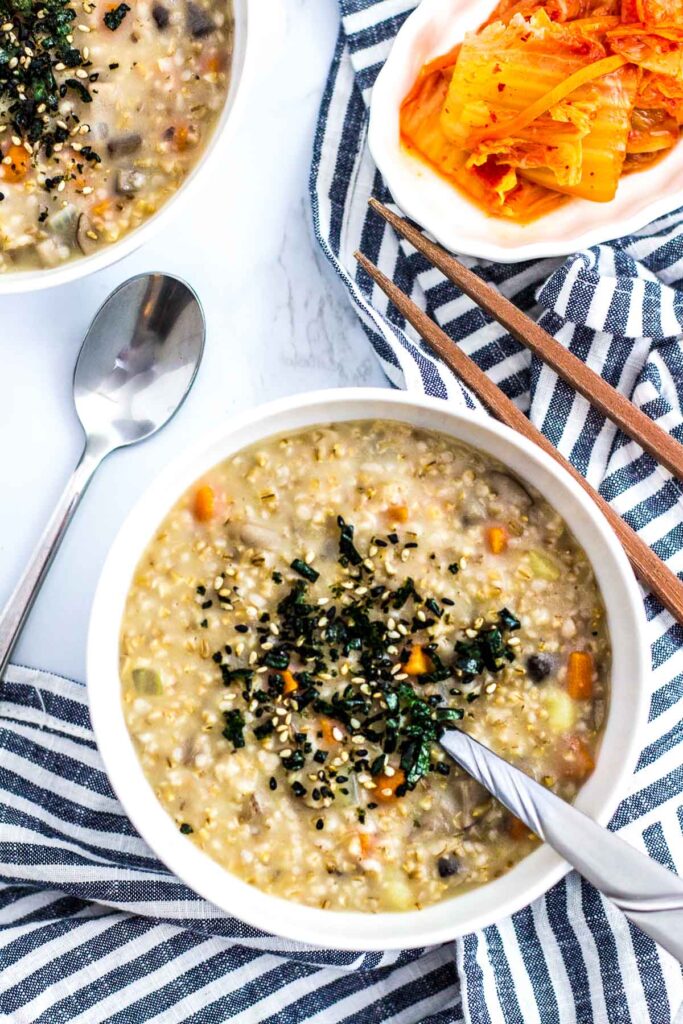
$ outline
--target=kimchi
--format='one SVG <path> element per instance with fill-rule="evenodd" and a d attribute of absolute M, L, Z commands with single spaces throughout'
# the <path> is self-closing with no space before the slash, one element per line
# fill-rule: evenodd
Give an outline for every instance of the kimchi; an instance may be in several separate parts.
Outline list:
<path fill-rule="evenodd" d="M 423 67 L 401 107 L 401 135 L 403 144 L 492 215 L 525 222 L 544 214 L 572 196 L 606 203 L 614 197 L 622 174 L 658 160 L 677 143 L 683 121 L 683 0 L 501 0 L 487 21 L 452 50 Z"/>

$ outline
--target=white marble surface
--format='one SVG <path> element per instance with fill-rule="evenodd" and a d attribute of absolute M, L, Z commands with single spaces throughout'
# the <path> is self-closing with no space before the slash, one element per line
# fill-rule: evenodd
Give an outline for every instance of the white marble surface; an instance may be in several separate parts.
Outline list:
<path fill-rule="evenodd" d="M 315 119 L 338 27 L 336 0 L 252 0 L 266 5 L 282 3 L 282 17 L 275 56 L 246 100 L 250 118 L 243 118 L 233 138 L 229 169 L 213 166 L 189 209 L 181 207 L 150 244 L 112 268 L 76 284 L 29 296 L 0 299 L 0 361 L 3 399 L 0 408 L 0 603 L 8 596 L 78 455 L 83 441 L 71 402 L 71 371 L 87 324 L 106 295 L 127 276 L 147 270 L 167 270 L 185 277 L 200 292 L 207 318 L 207 348 L 197 384 L 179 415 L 161 434 L 136 448 L 113 454 L 102 466 L 86 494 L 13 656 L 13 661 L 83 679 L 88 613 L 99 570 L 118 526 L 147 481 L 180 447 L 229 413 L 281 395 L 314 388 L 386 383 L 345 295 L 319 253 L 310 228 L 307 185 Z M 210 243 L 204 229 L 213 224 Z"/>

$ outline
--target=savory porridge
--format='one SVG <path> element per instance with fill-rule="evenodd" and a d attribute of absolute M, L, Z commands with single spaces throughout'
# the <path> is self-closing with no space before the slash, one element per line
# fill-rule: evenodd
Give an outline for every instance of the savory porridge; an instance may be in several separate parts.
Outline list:
<path fill-rule="evenodd" d="M 262 890 L 315 907 L 373 912 L 417 909 L 498 877 L 533 849 L 536 838 L 447 757 L 436 740 L 456 723 L 569 801 L 592 770 L 607 699 L 610 653 L 603 606 L 590 565 L 559 514 L 538 493 L 483 454 L 440 434 L 391 421 L 361 421 L 311 428 L 273 439 L 234 455 L 207 473 L 172 509 L 144 553 L 128 594 L 121 632 L 121 680 L 126 721 L 147 779 L 179 830 L 225 868 Z"/>
<path fill-rule="evenodd" d="M 134 5 L 98 0 L 53 0 L 0 0 L 0 271 L 56 266 L 75 256 L 88 255 L 121 238 L 158 210 L 183 182 L 197 162 L 223 108 L 228 88 L 233 40 L 232 0 L 138 0 Z"/>

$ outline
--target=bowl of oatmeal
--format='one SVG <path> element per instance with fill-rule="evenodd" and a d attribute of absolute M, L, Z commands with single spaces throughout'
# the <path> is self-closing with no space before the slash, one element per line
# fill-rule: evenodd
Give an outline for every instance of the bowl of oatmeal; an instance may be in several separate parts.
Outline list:
<path fill-rule="evenodd" d="M 97 741 L 111 781 L 134 825 L 169 868 L 214 905 L 268 931 L 313 944 L 352 949 L 406 948 L 444 941 L 486 925 L 526 905 L 561 877 L 569 868 L 448 758 L 437 743 L 446 728 L 463 728 L 600 822 L 607 822 L 633 768 L 646 706 L 647 652 L 640 595 L 622 549 L 595 507 L 552 460 L 510 430 L 481 415 L 453 410 L 440 401 L 387 391 L 351 390 L 317 393 L 277 402 L 223 425 L 164 471 L 128 517 L 108 557 L 94 601 L 88 647 L 89 700 Z"/>
<path fill-rule="evenodd" d="M 43 5 L 15 6 L 0 30 L 0 295 L 64 283 L 105 267 L 140 246 L 160 224 L 179 196 L 186 193 L 213 152 L 225 152 L 224 144 L 256 46 L 257 14 L 247 0 L 142 0 L 134 5 L 94 0 L 50 0 Z"/>

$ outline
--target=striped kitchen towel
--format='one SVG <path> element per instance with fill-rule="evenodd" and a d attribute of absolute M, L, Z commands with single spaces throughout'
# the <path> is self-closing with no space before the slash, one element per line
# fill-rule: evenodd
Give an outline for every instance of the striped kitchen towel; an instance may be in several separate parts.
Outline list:
<path fill-rule="evenodd" d="M 366 206 L 371 194 L 391 205 L 391 198 L 370 157 L 366 142 L 369 104 L 374 80 L 415 0 L 340 0 L 341 28 L 319 119 L 311 178 L 314 224 L 319 243 L 345 285 L 389 380 L 396 386 L 439 396 L 462 407 L 479 405 L 452 373 L 434 358 L 352 257 L 359 248 L 458 342 L 676 572 L 683 572 L 683 505 L 680 485 L 490 319 Z M 471 1024 L 634 1024 L 683 1022 L 683 986 L 680 968 L 574 873 L 529 908 L 454 945 L 464 1019 Z M 538 318 L 544 327 L 666 429 L 683 442 L 683 244 L 683 211 L 677 211 L 631 236 L 575 254 L 571 258 L 504 265 L 464 258 L 465 263 L 520 307 Z M 683 630 L 650 594 L 643 593 L 652 651 L 651 708 L 642 753 L 629 791 L 611 823 L 628 841 L 682 874 L 683 867 Z"/>

